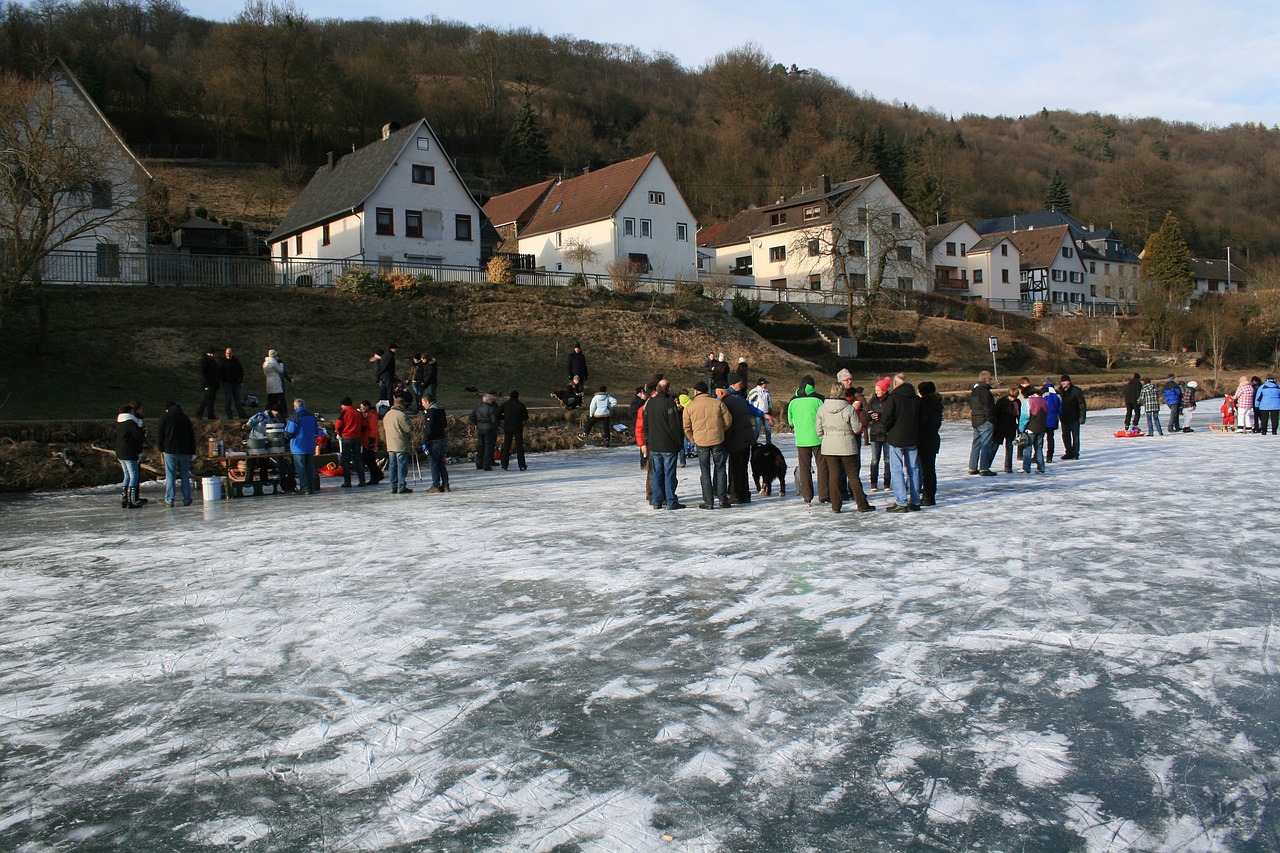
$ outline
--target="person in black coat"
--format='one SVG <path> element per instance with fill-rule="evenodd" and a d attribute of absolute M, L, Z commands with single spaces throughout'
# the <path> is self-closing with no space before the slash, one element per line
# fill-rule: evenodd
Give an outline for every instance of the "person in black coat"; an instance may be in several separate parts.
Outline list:
<path fill-rule="evenodd" d="M 940 429 L 942 424 L 944 407 L 942 397 L 937 393 L 935 384 L 930 381 L 922 381 L 919 388 L 921 400 L 920 417 L 918 428 L 918 442 L 921 477 L 921 506 L 934 506 L 936 502 L 937 483 L 936 458 L 940 450 Z"/>
<path fill-rule="evenodd" d="M 1125 407 L 1125 415 L 1124 426 L 1127 431 L 1131 427 L 1138 428 L 1141 415 L 1140 394 L 1143 383 L 1140 374 L 1136 373 L 1124 386 L 1123 395 Z"/>
<path fill-rule="evenodd" d="M 190 477 L 191 461 L 196 451 L 196 441 L 192 422 L 176 402 L 167 401 L 165 411 L 160 420 L 158 435 L 158 448 L 163 455 L 166 479 L 165 505 L 174 506 L 176 482 L 180 476 L 183 506 L 189 506 L 192 502 Z"/>
<path fill-rule="evenodd" d="M 216 397 L 221 385 L 221 369 L 216 354 L 216 349 L 210 345 L 202 358 L 201 367 L 203 390 L 203 397 L 196 413 L 196 418 L 216 419 Z"/>
<path fill-rule="evenodd" d="M 584 385 L 588 381 L 589 377 L 587 362 L 579 342 L 575 342 L 573 349 L 568 358 L 567 372 L 567 376 L 570 381 L 575 377 L 579 378 Z"/>
<path fill-rule="evenodd" d="M 224 396 L 224 418 L 231 418 L 233 401 L 239 418 L 243 420 L 247 417 L 242 402 L 242 390 L 244 378 L 244 369 L 237 356 L 235 356 L 231 347 L 227 347 L 224 352 L 224 357 L 219 366 L 220 376 L 220 381 Z"/>
<path fill-rule="evenodd" d="M 140 480 L 140 461 L 145 441 L 145 431 L 142 419 L 142 405 L 131 401 L 120 408 L 117 420 L 115 452 L 123 470 L 122 499 L 122 508 L 131 509 L 140 507 L 148 501 L 139 498 Z"/>
<path fill-rule="evenodd" d="M 1063 374 L 1057 390 L 1062 406 L 1059 418 L 1062 435 L 1064 453 L 1060 458 L 1064 460 L 1075 460 L 1079 458 L 1080 427 L 1086 421 L 1087 411 L 1087 403 L 1082 390 L 1073 384 L 1069 375 Z"/>
<path fill-rule="evenodd" d="M 522 471 L 527 470 L 523 435 L 524 425 L 528 419 L 528 410 L 525 404 L 519 400 L 519 390 L 513 390 L 499 408 L 499 418 L 504 434 L 501 452 L 500 463 L 503 470 L 508 470 L 513 445 L 516 453 L 518 468 Z"/>
<path fill-rule="evenodd" d="M 893 387 L 882 404 L 881 417 L 889 450 L 891 482 L 896 504 L 887 508 L 887 512 L 899 513 L 918 510 L 920 505 L 921 475 L 919 464 L 919 426 L 922 401 L 902 372 L 893 377 Z"/>
<path fill-rule="evenodd" d="M 1013 443 L 1018 433 L 1018 424 L 1020 417 L 1021 406 L 1020 391 L 1016 385 L 1007 390 L 1006 394 L 996 401 L 996 423 L 993 439 L 997 447 L 1004 446 L 1004 473 L 1012 473 Z"/>

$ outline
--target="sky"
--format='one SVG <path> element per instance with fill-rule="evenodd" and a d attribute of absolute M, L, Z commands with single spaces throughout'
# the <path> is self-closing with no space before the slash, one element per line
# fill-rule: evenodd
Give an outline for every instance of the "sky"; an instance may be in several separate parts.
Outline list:
<path fill-rule="evenodd" d="M 1280 124 L 1280 86 L 1276 86 L 1275 48 L 1280 44 L 1280 4 L 1264 0 L 1211 3 L 1200 0 L 1081 0 L 1075 3 L 1001 0 L 980 4 L 926 2 L 858 3 L 812 0 L 795 13 L 779 12 L 784 6 L 759 0 L 684 2 L 657 0 L 635 5 L 564 0 L 554 4 L 495 0 L 469 7 L 375 0 L 356 5 L 333 0 L 301 0 L 296 4 L 313 18 L 439 18 L 502 29 L 523 28 L 672 54 L 686 67 L 697 69 L 722 52 L 753 42 L 780 63 L 819 70 L 857 92 L 958 117 L 967 114 L 1021 116 L 1046 108 L 1163 119 L 1219 126 L 1242 122 Z M 187 11 L 202 18 L 225 21 L 243 7 L 210 0 L 188 0 Z"/>

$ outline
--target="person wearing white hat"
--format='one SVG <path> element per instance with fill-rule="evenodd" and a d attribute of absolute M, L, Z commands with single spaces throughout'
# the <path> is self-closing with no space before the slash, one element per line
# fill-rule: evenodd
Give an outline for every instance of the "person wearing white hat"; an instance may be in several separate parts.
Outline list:
<path fill-rule="evenodd" d="M 1194 380 L 1190 380 L 1184 385 L 1181 403 L 1181 420 L 1182 432 L 1189 433 L 1194 431 L 1190 425 L 1195 412 L 1198 389 L 1198 383 Z"/>

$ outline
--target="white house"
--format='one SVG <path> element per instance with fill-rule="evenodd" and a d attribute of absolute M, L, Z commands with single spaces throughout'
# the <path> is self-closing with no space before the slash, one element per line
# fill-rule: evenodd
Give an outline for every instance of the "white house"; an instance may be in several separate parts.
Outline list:
<path fill-rule="evenodd" d="M 1067 224 L 1048 227 L 997 233 L 984 235 L 991 240 L 1006 238 L 1016 245 L 1019 255 L 1021 301 L 1075 304 L 1091 301 L 1085 281 L 1085 266 L 1078 246 Z"/>
<path fill-rule="evenodd" d="M 0 219 L 0 231 L 18 235 L 18 240 L 35 248 L 56 249 L 43 263 L 44 279 L 88 283 L 146 280 L 145 256 L 148 240 L 146 193 L 152 177 L 65 64 L 58 59 L 48 72 L 48 101 L 40 94 L 31 105 L 27 121 L 6 130 L 6 145 L 32 146 L 23 159 L 24 168 L 51 171 L 47 179 L 66 182 L 66 174 L 74 170 L 78 178 L 72 186 L 59 186 L 55 194 L 26 205 L 6 206 Z M 129 270 L 122 266 L 132 260 Z"/>
<path fill-rule="evenodd" d="M 380 139 L 337 160 L 331 153 L 327 163 L 318 170 L 278 226 L 267 238 L 272 258 L 281 263 L 294 258 L 375 261 L 386 267 L 395 264 L 436 264 L 452 266 L 479 266 L 481 259 L 481 234 L 484 223 L 483 212 L 425 118 L 402 129 L 387 124 Z"/>
<path fill-rule="evenodd" d="M 698 236 L 703 250 L 715 253 L 718 273 L 751 277 L 756 287 L 834 292 L 866 289 L 883 266 L 881 286 L 906 290 L 927 291 L 932 288 L 925 248 L 925 231 L 878 174 L 835 184 L 823 175 L 818 184 L 769 206 L 745 210 L 719 228 L 711 227 Z"/>
<path fill-rule="evenodd" d="M 1247 276 L 1240 267 L 1226 260 L 1192 258 L 1191 263 L 1195 280 L 1195 290 L 1192 298 L 1207 293 L 1235 293 L 1244 292 L 1247 287 Z"/>
<path fill-rule="evenodd" d="M 982 298 L 993 302 L 996 307 L 1013 307 L 1020 299 L 1020 253 L 1016 245 L 1006 237 L 984 238 L 968 221 L 955 221 L 928 228 L 926 240 L 935 291 L 963 299 Z"/>
<path fill-rule="evenodd" d="M 543 270 L 606 274 L 611 263 L 630 263 L 645 276 L 664 280 L 696 278 L 695 218 L 657 153 L 650 153 L 554 184 L 543 191 L 542 183 L 493 198 L 484 208 L 506 224 L 508 220 L 517 225 L 518 252 L 533 257 L 535 266 Z M 577 246 L 588 247 L 595 253 L 595 260 L 582 263 L 565 254 Z M 528 199 L 537 199 L 534 213 L 512 216 L 517 209 L 528 211 Z"/>

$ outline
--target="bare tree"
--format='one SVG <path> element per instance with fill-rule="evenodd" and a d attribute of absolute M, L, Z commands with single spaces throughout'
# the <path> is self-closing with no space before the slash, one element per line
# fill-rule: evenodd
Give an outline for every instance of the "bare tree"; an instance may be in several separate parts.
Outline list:
<path fill-rule="evenodd" d="M 90 104 L 67 100 L 57 83 L 24 80 L 8 74 L 0 78 L 0 255 L 0 324 L 5 321 L 18 300 L 34 298 L 39 309 L 38 355 L 44 352 L 48 320 L 42 276 L 44 263 L 51 253 L 98 240 L 99 267 L 119 265 L 119 244 L 103 241 L 101 236 L 144 218 L 143 171 Z"/>
<path fill-rule="evenodd" d="M 795 232 L 788 249 L 789 266 L 814 275 L 830 276 L 835 290 L 844 292 L 846 301 L 846 329 L 850 337 L 862 339 L 875 320 L 877 309 L 884 303 L 886 290 L 913 290 L 927 287 L 929 273 L 923 230 L 905 209 L 886 198 L 866 199 L 856 197 L 846 203 L 827 219 Z"/>
<path fill-rule="evenodd" d="M 595 264 L 599 259 L 599 252 L 589 242 L 575 236 L 568 239 L 563 250 L 563 256 L 567 262 L 576 263 L 579 267 L 579 271 L 585 278 L 585 267 L 587 263 Z"/>

